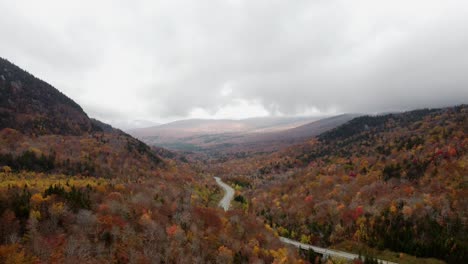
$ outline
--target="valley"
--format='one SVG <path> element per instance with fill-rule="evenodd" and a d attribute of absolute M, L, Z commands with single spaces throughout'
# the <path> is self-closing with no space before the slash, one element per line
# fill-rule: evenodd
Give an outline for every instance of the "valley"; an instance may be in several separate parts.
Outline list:
<path fill-rule="evenodd" d="M 467 224 L 468 105 L 464 105 L 382 114 L 346 114 L 318 117 L 277 117 L 231 120 L 186 120 L 123 132 L 87 115 L 79 105 L 56 89 L 4 59 L 0 59 L 0 225 L 0 263 L 376 263 L 379 259 L 383 263 L 465 263 L 468 257 Z"/>
<path fill-rule="evenodd" d="M 360 116 L 357 114 L 344 114 L 330 117 L 275 117 L 255 118 L 239 120 L 185 120 L 147 128 L 130 130 L 129 133 L 148 144 L 167 148 L 175 151 L 205 153 L 210 156 L 229 155 L 243 155 L 275 151 L 287 146 L 299 143 L 309 138 L 345 123 L 355 117 Z"/>

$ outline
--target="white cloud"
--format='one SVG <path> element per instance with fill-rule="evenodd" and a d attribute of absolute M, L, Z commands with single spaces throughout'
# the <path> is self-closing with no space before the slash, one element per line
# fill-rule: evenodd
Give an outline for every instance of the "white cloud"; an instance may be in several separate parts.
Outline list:
<path fill-rule="evenodd" d="M 229 96 L 232 94 L 233 90 L 231 84 L 229 82 L 225 82 L 227 83 L 223 84 L 222 89 L 221 87 L 220 95 L 224 97 Z"/>
<path fill-rule="evenodd" d="M 208 119 L 210 118 L 215 119 L 241 119 L 253 117 L 261 117 L 268 116 L 270 113 L 259 102 L 253 101 L 248 101 L 244 99 L 234 99 L 227 104 L 220 107 L 216 110 L 212 112 L 208 112 L 208 111 L 202 108 L 195 108 L 189 113 L 189 118 L 193 118 Z"/>

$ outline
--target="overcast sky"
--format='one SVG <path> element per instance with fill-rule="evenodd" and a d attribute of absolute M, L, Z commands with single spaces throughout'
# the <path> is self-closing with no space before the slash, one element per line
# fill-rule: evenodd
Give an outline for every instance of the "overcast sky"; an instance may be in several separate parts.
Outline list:
<path fill-rule="evenodd" d="M 115 124 L 126 120 L 149 120 L 162 122 L 189 117 L 220 118 L 240 118 L 271 115 L 295 115 L 352 112 L 380 112 L 468 103 L 468 0 L 394 0 L 390 1 L 366 0 L 283 0 L 216 0 L 118 1 L 114 0 L 46 1 L 0 0 L 0 55 L 53 85 L 79 103 L 89 115 Z"/>

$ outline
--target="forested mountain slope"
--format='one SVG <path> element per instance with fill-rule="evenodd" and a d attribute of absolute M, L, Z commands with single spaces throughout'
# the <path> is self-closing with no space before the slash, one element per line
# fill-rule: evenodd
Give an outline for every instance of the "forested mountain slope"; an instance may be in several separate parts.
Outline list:
<path fill-rule="evenodd" d="M 47 83 L 40 80 L 4 59 L 0 57 L 0 129 L 9 128 L 20 130 L 24 133 L 37 135 L 50 134 L 73 135 L 79 135 L 96 130 L 91 121 L 81 107 L 72 100 Z"/>
<path fill-rule="evenodd" d="M 78 174 L 105 177 L 127 176 L 131 173 L 134 177 L 151 174 L 153 170 L 162 165 L 162 161 L 148 146 L 134 138 L 99 121 L 90 119 L 78 104 L 47 83 L 35 77 L 6 60 L 0 58 L 0 146 L 0 166 L 7 166 L 15 171 L 26 170 L 40 172 L 59 172 L 69 174 Z"/>
<path fill-rule="evenodd" d="M 0 59 L 0 263 L 210 263 L 283 262 L 294 263 L 298 261 L 297 253 L 287 248 L 257 219 L 240 211 L 225 212 L 215 207 L 220 191 L 210 177 L 199 174 L 186 164 L 170 158 L 172 154 L 164 150 L 151 149 L 144 143 L 99 121 L 90 119 L 77 104 L 46 83 L 36 78 L 5 60 Z M 163 160 L 156 152 L 168 157 Z"/>
<path fill-rule="evenodd" d="M 467 225 L 468 221 L 468 188 L 468 105 L 441 109 L 426 109 L 397 114 L 359 117 L 308 142 L 260 159 L 251 158 L 249 164 L 242 166 L 246 161 L 230 161 L 216 169 L 236 172 L 230 179 L 235 184 L 239 185 L 247 199 L 245 203 L 248 210 L 260 216 L 281 235 L 317 245 L 338 245 L 349 240 L 382 249 L 388 249 L 422 257 L 434 257 L 453 263 L 465 263 L 468 259 Z M 245 176 L 234 176 L 239 173 Z"/>

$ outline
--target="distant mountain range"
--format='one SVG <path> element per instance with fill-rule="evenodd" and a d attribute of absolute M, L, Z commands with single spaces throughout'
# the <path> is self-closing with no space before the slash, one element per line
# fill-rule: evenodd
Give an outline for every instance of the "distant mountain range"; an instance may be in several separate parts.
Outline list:
<path fill-rule="evenodd" d="M 112 120 L 108 122 L 111 124 L 111 125 L 124 131 L 130 131 L 134 129 L 144 128 L 156 126 L 161 125 L 161 123 L 155 122 L 148 120 Z"/>
<path fill-rule="evenodd" d="M 244 133 L 265 132 L 278 131 L 299 126 L 320 119 L 317 117 L 258 117 L 239 120 L 223 119 L 191 119 L 175 121 L 170 123 L 143 128 L 130 130 L 129 132 L 134 135 L 141 137 L 150 137 L 156 135 L 163 135 L 167 134 L 167 137 L 179 138 L 188 136 L 208 134 L 235 133 Z M 172 133 L 177 131 L 177 134 Z"/>
<path fill-rule="evenodd" d="M 184 151 L 201 151 L 218 152 L 222 153 L 227 152 L 233 153 L 238 152 L 259 152 L 276 150 L 284 146 L 302 141 L 342 124 L 357 116 L 353 114 L 345 114 L 332 117 L 268 117 L 252 118 L 240 120 L 222 120 L 194 119 L 178 121 L 167 124 L 146 128 L 129 130 L 129 133 L 138 138 L 151 145 L 164 147 L 170 149 Z"/>

